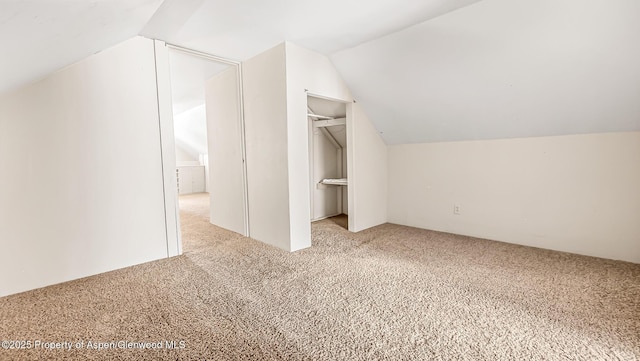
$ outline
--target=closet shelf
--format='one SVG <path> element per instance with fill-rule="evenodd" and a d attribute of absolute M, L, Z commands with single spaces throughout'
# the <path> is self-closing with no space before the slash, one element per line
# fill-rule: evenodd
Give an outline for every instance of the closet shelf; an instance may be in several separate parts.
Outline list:
<path fill-rule="evenodd" d="M 340 178 L 338 179 L 323 179 L 320 183 L 327 185 L 337 185 L 344 186 L 348 185 L 348 179 L 346 178 Z"/>

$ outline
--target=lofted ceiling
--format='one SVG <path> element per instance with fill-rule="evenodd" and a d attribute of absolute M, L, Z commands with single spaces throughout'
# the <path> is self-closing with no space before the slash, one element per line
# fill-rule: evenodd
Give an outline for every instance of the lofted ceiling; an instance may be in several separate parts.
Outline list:
<path fill-rule="evenodd" d="M 166 0 L 142 31 L 142 35 L 236 60 L 246 60 L 286 40 L 327 55 L 359 44 L 438 16 L 479 0 L 321 0 L 170 0 Z"/>
<path fill-rule="evenodd" d="M 174 115 L 178 115 L 184 112 L 204 104 L 205 102 L 205 82 L 217 74 L 228 68 L 230 65 L 202 58 L 171 49 L 169 53 L 171 80 L 171 90 Z"/>
<path fill-rule="evenodd" d="M 0 44 L 2 51 L 0 58 L 0 94 L 39 79 L 53 72 L 134 36 L 138 34 L 163 1 L 161 0 L 30 0 L 0 0 Z"/>
<path fill-rule="evenodd" d="M 637 0 L 393 0 L 314 0 L 32 0 L 28 1 L 4 0 L 0 2 L 0 93 L 9 91 L 138 34 L 236 60 L 245 60 L 286 40 L 329 56 L 372 121 L 388 144 L 520 137 L 632 130 L 640 130 L 640 4 Z M 189 89 L 175 90 L 177 100 L 187 105 Z M 201 70 L 185 68 L 185 76 L 195 76 Z"/>
<path fill-rule="evenodd" d="M 170 49 L 169 53 L 171 82 L 171 90 L 174 120 L 174 135 L 177 148 L 185 155 L 194 160 L 199 160 L 199 155 L 208 153 L 206 122 L 205 93 L 205 85 L 206 81 L 228 68 L 230 65 L 188 54 L 178 50 Z"/>
<path fill-rule="evenodd" d="M 198 160 L 200 155 L 208 153 L 206 118 L 206 107 L 202 104 L 182 112 L 174 116 L 174 133 L 176 149 L 181 151 L 182 154 L 187 156 L 192 160 Z"/>
<path fill-rule="evenodd" d="M 640 131 L 640 0 L 519 0 L 486 0 L 426 22 L 334 54 L 331 58 L 353 93 L 388 144 L 507 138 L 624 131 Z"/>
<path fill-rule="evenodd" d="M 245 60 L 286 40 L 294 42 L 327 55 L 437 16 L 479 0 L 373 0 L 366 2 L 359 0 L 328 0 L 322 1 L 296 0 L 32 0 L 0 0 L 0 42 L 2 49 L 0 60 L 0 94 L 39 79 L 55 71 L 136 35 L 141 35 L 236 60 Z"/>

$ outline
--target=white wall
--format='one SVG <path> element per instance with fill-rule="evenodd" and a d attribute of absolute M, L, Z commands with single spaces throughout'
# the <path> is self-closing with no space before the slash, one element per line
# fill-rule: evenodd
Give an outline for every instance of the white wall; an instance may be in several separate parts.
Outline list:
<path fill-rule="evenodd" d="M 157 259 L 167 257 L 167 236 L 165 228 L 164 200 L 153 40 L 134 38 L 54 74 L 41 81 L 0 98 L 0 186 L 0 296 L 6 295 Z"/>
<path fill-rule="evenodd" d="M 307 112 L 307 95 L 312 94 L 349 103 L 353 100 L 350 92 L 327 57 L 288 42 L 278 46 L 243 63 L 243 77 L 245 104 L 245 135 L 246 143 L 250 234 L 252 238 L 292 251 L 311 246 L 310 206 L 309 135 Z M 348 168 L 349 177 L 378 177 L 380 169 L 386 169 L 386 147 L 360 109 L 353 113 L 358 117 L 358 124 L 351 128 L 360 133 L 349 138 L 354 147 L 362 146 L 361 150 L 355 150 L 350 159 L 354 164 L 361 162 L 367 165 L 353 172 Z M 363 185 L 360 195 L 353 198 L 354 202 L 362 202 L 362 206 L 353 204 L 349 197 L 349 213 L 366 206 L 378 207 L 378 211 L 370 212 L 364 210 L 359 222 L 359 230 L 384 222 L 386 218 L 386 185 L 384 181 L 371 183 L 363 179 Z M 370 154 L 383 155 L 375 167 L 370 167 Z"/>
<path fill-rule="evenodd" d="M 583 135 L 403 145 L 389 147 L 389 221 L 400 224 L 544 248 L 640 263 L 640 145 L 640 132 Z M 454 203 L 460 206 L 460 215 L 453 215 Z"/>
<path fill-rule="evenodd" d="M 318 95 L 348 102 L 352 100 L 351 94 L 339 75 L 327 57 L 286 41 L 286 61 L 287 95 L 286 101 L 288 122 L 288 143 L 290 219 L 291 225 L 291 251 L 311 246 L 310 204 L 309 177 L 309 138 L 307 110 L 307 92 Z"/>
<path fill-rule="evenodd" d="M 192 165 L 199 164 L 198 158 L 196 157 L 188 151 L 186 147 L 181 146 L 180 144 L 176 144 L 175 148 L 176 160 L 176 164 L 179 165 Z"/>
<path fill-rule="evenodd" d="M 173 114 L 174 124 L 174 132 L 176 147 L 176 159 L 177 165 L 198 164 L 201 155 L 207 154 L 208 150 L 207 139 L 207 125 L 205 104 L 203 104 L 177 114 Z M 204 89 L 201 91 L 204 93 Z"/>
<path fill-rule="evenodd" d="M 342 213 L 348 215 L 348 187 L 343 186 L 341 194 L 342 200 Z M 343 177 L 348 177 L 348 153 L 346 149 L 343 149 L 342 154 L 342 173 Z M 383 203 L 386 209 L 386 202 Z"/>
<path fill-rule="evenodd" d="M 289 169 L 287 135 L 287 109 L 285 67 L 285 46 L 282 44 L 243 63 L 243 84 L 245 124 L 246 154 L 249 209 L 249 229 L 250 237 L 285 250 L 291 250 L 291 238 L 289 216 Z M 306 214 L 310 213 L 307 207 Z"/>
<path fill-rule="evenodd" d="M 205 87 L 207 127 L 209 143 L 209 168 L 212 175 L 209 188 L 211 204 L 210 211 L 210 223 L 246 235 L 245 223 L 243 165 L 242 144 L 238 81 L 236 67 L 231 67 L 207 81 Z"/>
<path fill-rule="evenodd" d="M 339 148 L 318 128 L 314 128 L 310 126 L 313 139 L 311 147 L 312 153 L 310 158 L 312 171 L 311 189 L 312 199 L 312 220 L 322 219 L 340 214 L 342 210 L 339 203 L 339 197 L 342 197 L 341 186 L 330 186 L 319 184 L 323 179 L 330 178 L 341 178 L 342 166 L 342 154 L 346 152 Z"/>
<path fill-rule="evenodd" d="M 310 220 L 309 163 L 309 137 L 307 119 L 307 89 L 340 99 L 351 99 L 350 95 L 327 58 L 289 43 L 284 43 L 243 63 L 243 73 L 245 105 L 245 133 L 247 152 L 247 165 L 250 233 L 251 237 L 290 251 L 311 246 Z"/>
<path fill-rule="evenodd" d="M 388 161 L 386 145 L 358 103 L 347 104 L 347 110 L 351 115 L 347 133 L 349 137 L 347 151 L 347 161 L 349 184 L 348 202 L 349 206 L 349 230 L 356 232 L 387 222 Z"/>

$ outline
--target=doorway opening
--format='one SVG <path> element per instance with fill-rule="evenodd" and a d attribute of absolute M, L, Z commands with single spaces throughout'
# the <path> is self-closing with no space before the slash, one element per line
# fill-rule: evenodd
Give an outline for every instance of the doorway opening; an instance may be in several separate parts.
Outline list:
<path fill-rule="evenodd" d="M 179 47 L 169 46 L 169 71 L 170 75 L 176 162 L 175 167 L 179 210 L 181 215 L 179 224 L 181 237 L 193 230 L 188 227 L 204 227 L 209 223 L 214 223 L 215 214 L 225 213 L 226 209 L 215 209 L 226 206 L 214 198 L 216 185 L 212 180 L 216 170 L 211 158 L 212 151 L 219 157 L 216 146 L 225 135 L 215 134 L 221 130 L 216 128 L 216 124 L 227 121 L 218 119 L 229 115 L 224 113 L 227 107 L 242 109 L 238 92 L 239 76 L 239 65 L 231 61 Z M 233 74 L 232 87 L 219 87 L 215 79 L 224 73 Z M 182 248 L 187 252 L 191 246 L 186 239 Z M 231 122 L 241 124 L 240 112 Z M 242 178 L 239 187 L 245 186 Z M 240 178 L 245 177 L 240 170 Z M 229 106 L 221 106 L 223 102 Z"/>

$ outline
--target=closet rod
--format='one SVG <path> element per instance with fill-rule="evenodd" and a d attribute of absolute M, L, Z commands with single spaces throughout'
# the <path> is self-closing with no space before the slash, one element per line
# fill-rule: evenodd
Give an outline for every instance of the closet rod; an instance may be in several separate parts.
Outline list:
<path fill-rule="evenodd" d="M 330 120 L 335 118 L 327 116 L 312 114 L 313 113 L 308 113 L 307 116 L 309 117 L 313 117 L 317 118 L 321 120 Z"/>
<path fill-rule="evenodd" d="M 335 126 L 346 125 L 346 118 L 336 118 L 338 119 L 318 120 L 314 120 L 312 125 L 316 128 L 325 127 Z"/>

